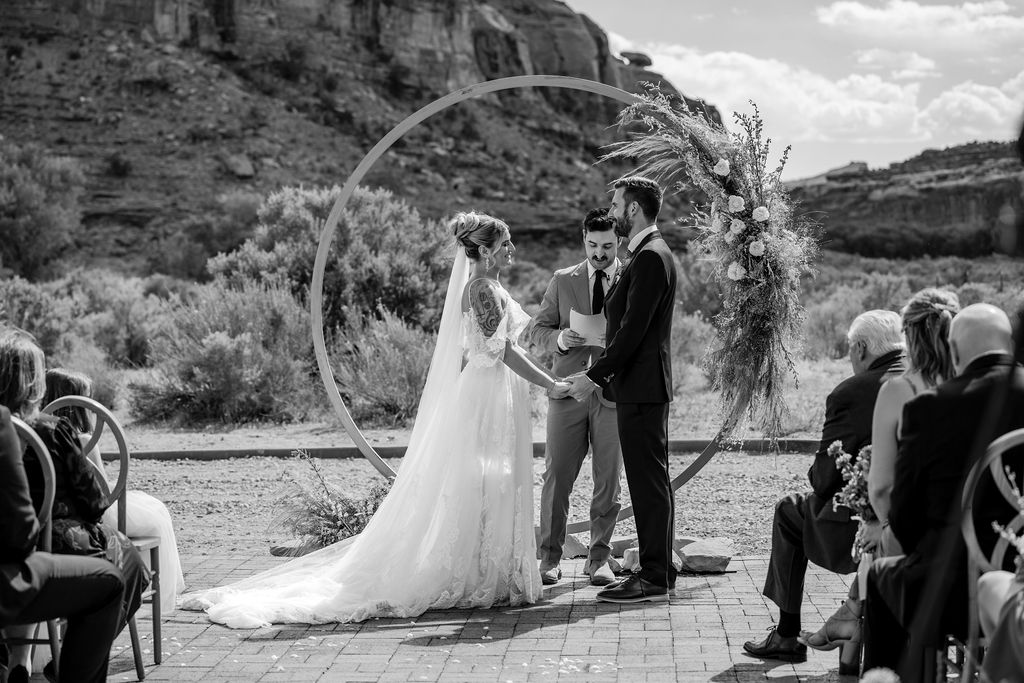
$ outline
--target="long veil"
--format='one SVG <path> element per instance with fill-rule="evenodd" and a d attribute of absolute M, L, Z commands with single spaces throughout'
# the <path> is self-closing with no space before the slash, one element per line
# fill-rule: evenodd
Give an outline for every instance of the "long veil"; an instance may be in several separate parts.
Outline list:
<path fill-rule="evenodd" d="M 438 504 L 437 494 L 459 468 L 451 461 L 452 439 L 460 437 L 451 428 L 450 394 L 457 385 L 462 367 L 463 341 L 461 299 L 469 274 L 468 259 L 463 249 L 457 246 L 435 347 L 407 452 L 391 490 L 362 533 L 223 587 L 219 587 L 182 596 L 183 609 L 208 610 L 211 620 L 236 628 L 255 628 L 271 622 L 320 623 L 338 621 L 358 621 L 380 614 L 382 604 L 392 606 L 396 614 L 419 614 L 431 604 L 427 590 L 418 595 L 416 581 L 411 581 L 408 572 L 427 550 L 445 542 L 451 531 L 445 525 L 453 520 L 441 514 L 437 519 L 422 513 Z M 419 569 L 424 586 L 442 585 L 451 571 L 434 560 Z M 479 517 L 469 521 L 478 526 Z"/>

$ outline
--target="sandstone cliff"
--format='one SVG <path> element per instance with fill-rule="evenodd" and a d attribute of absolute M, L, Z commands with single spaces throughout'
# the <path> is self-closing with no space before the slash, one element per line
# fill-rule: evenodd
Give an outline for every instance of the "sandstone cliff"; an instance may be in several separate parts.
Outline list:
<path fill-rule="evenodd" d="M 224 197 L 242 193 L 262 194 L 287 184 L 341 184 L 361 157 L 398 121 L 441 94 L 480 81 L 517 74 L 556 73 L 597 80 L 626 89 L 636 89 L 641 81 L 663 81 L 637 58 L 629 64 L 611 54 L 604 31 L 557 0 L 108 0 L 86 3 L 63 0 L 5 0 L 0 6 L 0 39 L 7 57 L 0 69 L 0 134 L 15 141 L 38 141 L 55 153 L 80 159 L 88 175 L 80 258 L 132 270 L 164 267 L 154 257 L 222 207 Z M 608 127 L 619 108 L 612 102 L 577 92 L 545 89 L 502 93 L 459 105 L 416 129 L 377 164 L 366 182 L 391 188 L 432 217 L 470 206 L 508 216 L 534 260 L 553 247 L 577 242 L 574 226 L 587 208 L 605 203 L 606 180 L 621 169 L 592 167 L 601 147 L 613 139 Z M 678 199 L 671 209 L 685 216 L 689 206 Z"/>
<path fill-rule="evenodd" d="M 800 205 L 800 210 L 809 213 L 822 225 L 825 248 L 876 256 L 911 258 L 924 255 L 948 255 L 975 256 L 994 252 L 1024 254 L 1024 220 L 1024 172 L 1012 143 L 976 143 L 939 150 L 928 150 L 912 159 L 870 172 L 865 165 L 852 164 L 834 172 L 790 184 L 791 195 Z"/>

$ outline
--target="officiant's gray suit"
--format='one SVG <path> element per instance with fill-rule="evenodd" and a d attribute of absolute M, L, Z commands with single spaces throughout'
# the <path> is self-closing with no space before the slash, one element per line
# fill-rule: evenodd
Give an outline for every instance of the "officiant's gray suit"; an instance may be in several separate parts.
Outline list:
<path fill-rule="evenodd" d="M 571 398 L 549 399 L 547 420 L 546 467 L 543 482 L 538 550 L 541 571 L 556 567 L 560 561 L 566 534 L 570 494 L 588 450 L 592 450 L 594 488 L 590 509 L 590 543 L 587 571 L 606 562 L 610 555 L 610 542 L 619 510 L 620 478 L 622 459 L 618 436 L 615 404 L 605 399 L 599 390 L 581 403 Z M 541 308 L 527 330 L 528 340 L 540 351 L 551 354 L 550 368 L 555 375 L 561 378 L 587 370 L 602 351 L 601 347 L 583 346 L 561 351 L 557 342 L 560 331 L 569 327 L 571 309 L 584 314 L 592 314 L 592 281 L 585 259 L 577 265 L 556 271 L 547 288 Z M 616 264 L 606 271 L 616 273 Z M 612 282 L 606 281 L 605 292 Z"/>

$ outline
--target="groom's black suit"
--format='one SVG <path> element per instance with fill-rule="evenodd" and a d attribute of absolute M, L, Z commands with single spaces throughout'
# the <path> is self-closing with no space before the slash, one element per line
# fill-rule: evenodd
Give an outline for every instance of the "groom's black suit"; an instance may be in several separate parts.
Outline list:
<path fill-rule="evenodd" d="M 674 503 L 668 467 L 667 421 L 672 392 L 670 338 L 676 286 L 676 268 L 671 252 L 657 230 L 643 240 L 605 299 L 605 313 L 607 318 L 606 349 L 586 374 L 594 382 L 605 390 L 605 396 L 617 404 L 618 428 L 625 470 L 635 514 L 640 554 L 640 578 L 658 586 L 674 584 L 675 570 L 671 562 L 673 541 Z"/>

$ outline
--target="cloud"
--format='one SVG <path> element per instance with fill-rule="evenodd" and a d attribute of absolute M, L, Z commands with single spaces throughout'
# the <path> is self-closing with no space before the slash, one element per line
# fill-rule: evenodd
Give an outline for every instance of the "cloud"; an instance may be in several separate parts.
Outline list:
<path fill-rule="evenodd" d="M 913 51 L 892 51 L 881 48 L 873 48 L 857 51 L 856 56 L 858 64 L 870 69 L 889 70 L 891 79 L 900 80 L 918 80 L 924 78 L 939 77 L 939 73 L 936 69 L 936 62 Z"/>
<path fill-rule="evenodd" d="M 851 0 L 841 0 L 817 9 L 816 16 L 821 24 L 863 36 L 874 41 L 885 41 L 924 51 L 949 50 L 972 51 L 990 51 L 994 48 L 1007 46 L 1019 49 L 1024 43 L 1024 16 L 1014 12 L 1010 4 L 1001 0 L 991 0 L 953 4 L 922 4 L 913 0 L 888 0 L 882 7 Z"/>
<path fill-rule="evenodd" d="M 1024 110 L 1024 92 L 1020 87 L 1024 82 L 1024 71 L 1000 87 L 964 82 L 942 92 L 925 106 L 917 117 L 917 128 L 929 138 L 940 139 L 952 144 L 974 140 L 1005 140 L 1017 136 L 1016 127 Z"/>
<path fill-rule="evenodd" d="M 741 52 L 720 52 L 700 53 L 690 47 L 655 45 L 643 48 L 654 60 L 653 68 L 688 95 L 700 97 L 719 107 L 726 121 L 731 122 L 731 111 L 749 111 L 748 99 L 758 104 L 773 136 L 781 143 L 806 141 L 905 140 L 918 138 L 923 134 L 913 126 L 917 112 L 918 85 L 888 81 L 875 74 L 853 74 L 835 81 L 818 73 L 777 60 L 760 58 Z"/>

